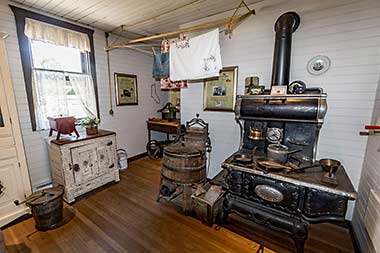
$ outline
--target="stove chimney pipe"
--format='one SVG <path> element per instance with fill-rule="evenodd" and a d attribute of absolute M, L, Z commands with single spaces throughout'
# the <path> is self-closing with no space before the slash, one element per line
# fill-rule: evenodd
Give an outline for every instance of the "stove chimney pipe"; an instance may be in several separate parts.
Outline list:
<path fill-rule="evenodd" d="M 289 78 L 291 58 L 292 33 L 296 31 L 300 23 L 300 16 L 295 12 L 288 12 L 281 15 L 277 20 L 275 24 L 274 29 L 276 33 L 274 53 L 273 60 L 272 79 L 271 86 L 282 85 L 289 85 Z"/>

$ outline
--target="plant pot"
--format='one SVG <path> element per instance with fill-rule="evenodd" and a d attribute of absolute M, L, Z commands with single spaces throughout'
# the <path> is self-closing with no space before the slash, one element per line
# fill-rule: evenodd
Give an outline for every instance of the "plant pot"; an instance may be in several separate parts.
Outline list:
<path fill-rule="evenodd" d="M 98 129 L 97 126 L 93 126 L 95 127 L 86 127 L 86 134 L 89 135 L 95 135 L 98 133 Z"/>

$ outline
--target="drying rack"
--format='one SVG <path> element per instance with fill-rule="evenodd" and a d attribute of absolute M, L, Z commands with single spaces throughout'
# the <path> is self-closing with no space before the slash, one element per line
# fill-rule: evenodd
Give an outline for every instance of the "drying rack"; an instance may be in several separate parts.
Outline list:
<path fill-rule="evenodd" d="M 131 45 L 136 45 L 139 43 L 163 38 L 167 38 L 175 36 L 180 34 L 192 32 L 214 28 L 224 26 L 226 35 L 231 35 L 233 30 L 243 21 L 252 15 L 256 14 L 254 8 L 252 11 L 245 2 L 241 1 L 239 5 L 235 10 L 232 16 L 228 18 L 207 23 L 177 30 L 175 31 L 165 33 L 149 36 L 145 36 L 138 38 L 125 41 L 121 43 L 114 43 L 110 45 L 107 44 L 104 50 L 108 52 L 115 49 L 126 48 L 137 49 Z M 249 11 L 241 16 L 236 16 L 237 11 L 242 7 L 244 7 Z M 112 30 L 114 31 L 120 28 L 123 31 L 127 31 L 126 26 L 122 25 Z M 148 44 L 141 44 L 145 46 Z"/>

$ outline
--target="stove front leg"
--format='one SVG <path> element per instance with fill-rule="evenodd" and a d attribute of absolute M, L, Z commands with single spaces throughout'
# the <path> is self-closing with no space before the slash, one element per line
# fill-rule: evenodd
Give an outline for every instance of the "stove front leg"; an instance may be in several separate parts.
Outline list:
<path fill-rule="evenodd" d="M 252 202 L 237 196 L 227 194 L 223 204 L 224 218 L 224 222 L 230 213 L 235 213 L 244 218 L 252 221 L 257 224 L 264 226 L 275 231 L 281 232 L 287 234 L 294 240 L 296 252 L 299 253 L 304 253 L 304 246 L 307 239 L 308 233 L 308 224 L 300 219 L 293 218 L 280 212 Z"/>
<path fill-rule="evenodd" d="M 295 246 L 296 250 L 297 253 L 304 253 L 304 246 L 308 236 L 308 224 L 303 222 L 297 222 L 295 223 L 294 224 L 292 234 L 292 238 L 294 241 Z"/>

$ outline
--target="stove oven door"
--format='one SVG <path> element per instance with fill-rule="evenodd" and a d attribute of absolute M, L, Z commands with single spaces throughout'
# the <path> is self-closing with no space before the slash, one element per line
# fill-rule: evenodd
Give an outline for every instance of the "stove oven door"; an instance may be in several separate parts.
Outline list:
<path fill-rule="evenodd" d="M 288 213 L 295 214 L 299 213 L 299 202 L 301 197 L 302 187 L 293 184 L 256 175 L 252 174 L 246 173 L 244 180 L 243 195 L 244 198 L 251 200 L 257 203 L 277 209 Z"/>

